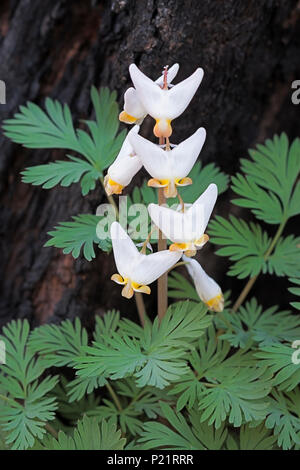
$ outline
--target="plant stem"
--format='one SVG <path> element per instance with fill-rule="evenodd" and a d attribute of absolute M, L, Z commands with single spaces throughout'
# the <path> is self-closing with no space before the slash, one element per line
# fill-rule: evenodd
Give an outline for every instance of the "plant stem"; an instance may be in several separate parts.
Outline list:
<path fill-rule="evenodd" d="M 164 273 L 158 280 L 158 317 L 160 322 L 164 316 L 166 312 L 168 307 L 167 288 L 167 278 L 168 274 Z M 158 251 L 166 250 L 167 246 L 167 240 L 163 236 L 162 232 L 159 229 Z M 159 188 L 158 193 L 158 201 L 159 205 L 165 204 L 165 199 L 164 195 L 163 188 Z"/>
<path fill-rule="evenodd" d="M 56 440 L 58 437 L 58 432 L 48 423 L 45 424 L 45 428 Z"/>
<path fill-rule="evenodd" d="M 234 305 L 232 309 L 233 312 L 236 312 L 244 301 L 253 286 L 257 279 L 261 271 L 260 269 L 260 272 L 256 275 L 249 279 L 239 296 Z M 286 224 L 287 220 L 285 217 L 284 219 L 279 226 L 277 231 L 269 247 L 264 255 L 264 260 L 266 261 L 273 251 L 283 231 Z"/>
<path fill-rule="evenodd" d="M 146 314 L 145 303 L 144 305 L 143 295 L 139 292 L 135 292 L 135 299 L 139 317 L 141 325 L 144 327 L 145 323 L 145 318 Z"/>
<path fill-rule="evenodd" d="M 120 413 L 121 412 L 123 411 L 121 404 L 117 395 L 109 383 L 106 383 L 106 387 L 108 390 L 116 406 Z"/>

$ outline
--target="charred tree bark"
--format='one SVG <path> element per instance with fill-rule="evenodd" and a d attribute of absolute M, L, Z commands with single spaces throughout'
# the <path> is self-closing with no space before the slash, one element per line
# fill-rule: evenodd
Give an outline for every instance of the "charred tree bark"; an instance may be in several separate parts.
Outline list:
<path fill-rule="evenodd" d="M 200 66 L 206 71 L 203 83 L 185 114 L 176 121 L 174 141 L 185 138 L 199 126 L 207 128 L 208 138 L 201 156 L 204 162 L 217 161 L 221 168 L 231 174 L 238 168 L 238 159 L 255 143 L 284 130 L 292 139 L 298 132 L 299 110 L 291 101 L 291 82 L 299 77 L 300 3 L 296 0 L 260 0 L 201 0 L 134 0 L 104 1 L 60 0 L 2 0 L 0 8 L 0 78 L 7 84 L 7 105 L 0 105 L 1 119 L 12 116 L 19 106 L 30 100 L 42 105 L 47 95 L 69 104 L 75 118 L 87 118 L 91 113 L 89 91 L 92 84 L 116 89 L 121 102 L 123 93 L 129 83 L 128 65 L 133 61 L 153 78 L 159 74 L 163 65 L 180 62 L 179 81 Z M 104 196 L 101 186 L 84 200 L 77 186 L 45 190 L 20 183 L 20 172 L 24 167 L 47 162 L 63 157 L 62 152 L 27 150 L 13 144 L 1 134 L 0 183 L 1 225 L 1 296 L 0 325 L 14 318 L 28 318 L 32 324 L 81 316 L 88 324 L 95 314 L 117 306 L 126 314 L 133 312 L 134 306 L 120 299 L 119 292 L 109 280 L 113 267 L 112 258 L 100 252 L 95 261 L 75 260 L 56 249 L 43 248 L 49 230 L 60 221 L 68 220 L 73 214 L 93 212 Z M 225 196 L 219 206 L 228 211 L 229 196 Z"/>

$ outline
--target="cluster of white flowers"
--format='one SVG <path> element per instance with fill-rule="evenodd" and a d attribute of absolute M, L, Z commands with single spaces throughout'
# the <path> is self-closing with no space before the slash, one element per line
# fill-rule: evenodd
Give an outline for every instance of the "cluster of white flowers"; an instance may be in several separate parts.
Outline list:
<path fill-rule="evenodd" d="M 169 68 L 165 67 L 161 77 L 154 82 L 141 72 L 133 63 L 129 68 L 134 87 L 128 89 L 124 96 L 124 109 L 120 114 L 120 120 L 129 124 L 136 124 L 128 134 L 116 159 L 109 168 L 104 181 L 107 195 L 121 194 L 124 187 L 128 185 L 143 165 L 151 176 L 148 185 L 157 188 L 163 188 L 165 198 L 177 196 L 179 187 L 192 184 L 192 180 L 188 176 L 203 146 L 206 136 L 205 128 L 200 128 L 190 137 L 178 145 L 172 145 L 169 140 L 172 133 L 171 121 L 181 115 L 190 102 L 201 82 L 204 72 L 200 67 L 188 78 L 176 85 L 171 84 L 179 69 L 178 63 Z M 117 221 L 111 225 L 111 235 L 114 255 L 118 271 L 111 279 L 124 286 L 122 292 L 123 297 L 132 298 L 134 291 L 148 294 L 151 292 L 148 285 L 157 279 L 183 258 L 189 273 L 193 279 L 200 298 L 214 311 L 222 311 L 224 303 L 223 296 L 220 288 L 216 282 L 208 276 L 197 261 L 190 259 L 210 238 L 204 233 L 217 198 L 217 186 L 211 183 L 204 193 L 192 204 L 184 204 L 181 198 L 177 210 L 155 204 L 149 204 L 148 211 L 152 220 L 166 238 L 173 242 L 168 249 L 148 255 L 138 249 Z M 156 122 L 153 131 L 160 144 L 155 144 L 139 135 L 140 125 L 148 113 Z"/>

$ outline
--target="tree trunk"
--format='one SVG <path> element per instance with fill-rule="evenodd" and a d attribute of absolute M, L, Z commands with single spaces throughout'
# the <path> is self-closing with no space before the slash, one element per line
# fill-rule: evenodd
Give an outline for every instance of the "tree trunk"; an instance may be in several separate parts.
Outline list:
<path fill-rule="evenodd" d="M 231 174 L 238 168 L 238 158 L 244 157 L 248 148 L 277 132 L 286 131 L 291 139 L 298 133 L 299 110 L 291 101 L 291 82 L 299 77 L 300 3 L 296 0 L 226 0 L 139 0 L 99 1 L 65 0 L 2 0 L 0 8 L 0 79 L 5 81 L 7 88 L 7 105 L 0 104 L 1 119 L 10 117 L 28 100 L 43 105 L 46 95 L 70 104 L 74 119 L 87 118 L 91 115 L 89 92 L 92 84 L 116 89 L 121 103 L 123 93 L 130 83 L 128 65 L 134 61 L 145 73 L 154 78 L 159 75 L 163 65 L 179 62 L 181 66 L 177 81 L 183 79 L 200 66 L 205 70 L 204 80 L 189 108 L 175 123 L 174 142 L 181 140 L 203 125 L 207 130 L 207 141 L 201 155 L 203 162 L 216 161 L 223 170 Z M 72 215 L 93 212 L 104 197 L 101 186 L 83 200 L 78 185 L 47 190 L 20 183 L 20 173 L 25 167 L 55 160 L 64 156 L 62 151 L 28 150 L 12 143 L 1 134 L 0 186 L 1 222 L 1 296 L 0 325 L 14 318 L 28 318 L 32 324 L 80 316 L 88 326 L 95 314 L 117 306 L 126 315 L 134 315 L 134 303 L 121 299 L 119 289 L 109 279 L 114 270 L 113 258 L 99 251 L 96 260 L 90 263 L 82 259 L 75 260 L 57 249 L 43 248 L 49 230 L 59 222 L 69 220 Z M 229 194 L 220 199 L 218 211 L 228 212 Z M 219 258 L 208 255 L 213 263 L 219 264 Z M 153 299 L 147 299 L 148 306 L 154 309 Z M 216 271 L 219 281 L 222 273 Z M 231 286 L 227 278 L 225 287 Z M 151 125 L 146 130 L 150 136 Z"/>

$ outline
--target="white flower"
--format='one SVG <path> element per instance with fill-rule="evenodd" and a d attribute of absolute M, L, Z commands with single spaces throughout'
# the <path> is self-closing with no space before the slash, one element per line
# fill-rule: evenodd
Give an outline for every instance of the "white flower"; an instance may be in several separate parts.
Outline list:
<path fill-rule="evenodd" d="M 129 68 L 130 74 L 139 99 L 148 114 L 152 116 L 156 120 L 156 124 L 154 128 L 154 133 L 156 137 L 169 137 L 172 133 L 171 121 L 183 113 L 194 95 L 201 82 L 204 73 L 202 69 L 198 68 L 192 75 L 183 81 L 169 89 L 163 89 L 141 72 L 135 64 L 131 64 Z"/>
<path fill-rule="evenodd" d="M 208 187 L 204 193 L 184 212 L 180 212 L 152 203 L 148 206 L 149 215 L 153 221 L 167 238 L 174 242 L 168 250 L 185 252 L 186 256 L 195 256 L 196 250 L 202 248 L 204 244 L 208 241 L 209 237 L 204 233 L 217 198 L 217 186 L 212 183 Z"/>
<path fill-rule="evenodd" d="M 135 125 L 128 134 L 122 146 L 118 155 L 115 160 L 112 164 L 107 170 L 107 174 L 104 179 L 105 189 L 108 195 L 115 194 L 121 194 L 124 187 L 128 185 L 137 172 L 141 169 L 142 163 L 139 157 L 135 154 L 133 149 L 130 143 L 130 135 L 136 134 L 139 130 L 139 126 Z"/>
<path fill-rule="evenodd" d="M 136 153 L 140 158 L 144 166 L 153 178 L 148 181 L 148 186 L 159 188 L 164 186 L 164 193 L 165 197 L 175 197 L 177 194 L 177 186 L 185 186 L 193 183 L 191 179 L 187 177 L 195 162 L 203 146 L 206 136 L 206 132 L 204 128 L 200 128 L 190 137 L 171 150 L 164 150 L 159 146 L 147 140 L 136 133 L 131 135 L 129 140 Z"/>
<path fill-rule="evenodd" d="M 201 300 L 207 305 L 209 309 L 214 311 L 219 312 L 223 311 L 224 305 L 224 300 L 222 292 L 220 286 L 210 277 L 206 273 L 201 266 L 196 260 L 188 258 L 183 255 L 182 258 L 187 264 L 185 265 L 188 271 L 194 282 L 196 290 Z"/>
<path fill-rule="evenodd" d="M 165 250 L 148 255 L 140 253 L 131 239 L 118 222 L 113 222 L 110 230 L 114 255 L 117 268 L 119 274 L 115 274 L 110 278 L 115 282 L 124 286 L 122 290 L 122 296 L 129 298 L 133 297 L 134 291 L 149 294 L 151 291 L 148 285 L 157 279 L 175 264 L 180 258 L 181 254 Z"/>
<path fill-rule="evenodd" d="M 135 88 L 131 87 L 124 93 L 124 110 L 120 113 L 119 117 L 120 121 L 130 124 L 136 123 L 137 124 L 141 124 L 143 120 L 147 115 L 147 111 L 144 107 L 139 98 Z M 169 86 L 177 74 L 179 69 L 179 65 L 177 63 L 168 69 L 167 78 L 167 82 Z M 162 87 L 164 83 L 164 71 L 161 76 L 154 82 L 158 87 Z"/>

